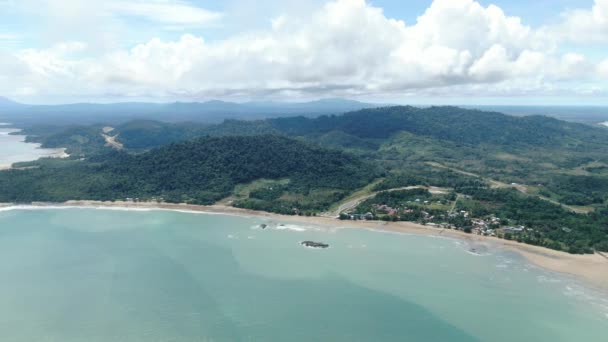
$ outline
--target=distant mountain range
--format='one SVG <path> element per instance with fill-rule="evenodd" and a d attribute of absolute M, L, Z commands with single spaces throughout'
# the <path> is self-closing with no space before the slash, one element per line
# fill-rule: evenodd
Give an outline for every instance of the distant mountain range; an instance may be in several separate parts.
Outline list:
<path fill-rule="evenodd" d="M 0 122 L 7 122 L 26 127 L 34 125 L 82 125 L 98 123 L 117 124 L 137 119 L 154 120 L 168 122 L 182 122 L 186 121 L 208 123 L 219 123 L 226 119 L 254 120 L 272 118 L 298 116 L 314 117 L 330 114 L 340 114 L 357 110 L 391 106 L 388 104 L 368 103 L 338 98 L 327 99 L 305 102 L 290 102 L 256 101 L 241 103 L 214 100 L 203 102 L 184 102 L 162 103 L 129 102 L 105 104 L 81 103 L 54 105 L 34 105 L 22 104 L 0 96 Z M 608 107 L 582 106 L 488 106 L 466 106 L 464 107 L 489 111 L 493 111 L 515 116 L 540 115 L 549 116 L 568 121 L 595 124 L 608 121 Z"/>
<path fill-rule="evenodd" d="M 136 119 L 150 119 L 171 122 L 180 122 L 187 121 L 217 123 L 227 119 L 259 119 L 275 117 L 298 116 L 304 116 L 313 117 L 325 114 L 339 114 L 355 110 L 385 106 L 380 104 L 366 103 L 344 99 L 326 99 L 308 102 L 289 103 L 285 102 L 256 102 L 238 103 L 215 100 L 205 102 L 145 103 L 124 103 L 102 104 L 84 103 L 53 105 L 25 105 L 0 97 L 0 119 L 14 124 L 27 126 L 52 124 L 53 125 L 107 123 L 118 123 Z"/>
<path fill-rule="evenodd" d="M 478 109 L 485 111 L 494 111 L 515 116 L 521 116 L 540 115 L 554 117 L 561 120 L 591 124 L 596 124 L 604 121 L 608 121 L 608 107 L 598 106 L 530 106 L 512 105 L 508 106 L 504 105 L 478 105 L 476 106 L 465 106 L 463 107 Z"/>

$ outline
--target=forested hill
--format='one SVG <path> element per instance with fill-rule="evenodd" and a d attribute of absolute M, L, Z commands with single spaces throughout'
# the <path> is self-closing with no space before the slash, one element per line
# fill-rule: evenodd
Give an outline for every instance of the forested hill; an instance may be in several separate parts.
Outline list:
<path fill-rule="evenodd" d="M 209 187 L 229 193 L 235 184 L 246 183 L 260 178 L 275 179 L 287 177 L 292 179 L 292 186 L 305 190 L 309 187 L 352 189 L 364 186 L 371 180 L 370 167 L 353 156 L 339 151 L 329 150 L 282 136 L 262 135 L 260 136 L 241 136 L 207 137 L 170 145 L 140 155 L 119 154 L 103 166 L 102 170 L 115 174 L 127 174 L 139 181 L 157 185 L 156 191 L 196 188 L 204 191 Z"/>
<path fill-rule="evenodd" d="M 252 121 L 228 120 L 216 125 L 189 123 L 169 123 L 140 120 L 110 127 L 103 124 L 65 128 L 32 127 L 25 132 L 48 147 L 68 147 L 71 158 L 64 160 L 44 160 L 16 165 L 19 169 L 0 172 L 0 202 L 62 201 L 83 199 L 106 200 L 133 198 L 202 204 L 208 204 L 227 197 L 227 202 L 238 207 L 289 214 L 312 215 L 326 210 L 354 192 L 403 188 L 411 186 L 443 186 L 448 194 L 434 198 L 428 190 L 429 203 L 413 204 L 420 197 L 402 198 L 391 205 L 402 210 L 399 215 L 385 215 L 371 204 L 388 205 L 380 195 L 379 201 L 363 206 L 358 214 L 375 213 L 390 220 L 417 220 L 441 224 L 453 218 L 458 229 L 473 228 L 473 219 L 501 218 L 501 225 L 511 227 L 522 225 L 532 230 L 514 237 L 522 241 L 578 253 L 596 250 L 608 251 L 605 219 L 608 212 L 608 130 L 539 116 L 513 117 L 497 113 L 446 107 L 417 108 L 401 106 L 362 110 L 335 116 L 282 118 Z M 446 211 L 468 212 L 472 215 L 467 221 L 446 216 Z M 340 152 L 327 147 L 345 149 Z"/>
<path fill-rule="evenodd" d="M 144 153 L 135 155 L 119 152 L 98 155 L 86 161 L 54 162 L 41 163 L 33 168 L 0 172 L 0 202 L 61 201 L 78 199 L 107 200 L 123 199 L 128 197 L 146 199 L 162 197 L 165 201 L 209 204 L 229 195 L 236 185 L 260 179 L 288 179 L 282 188 L 286 192 L 304 194 L 321 189 L 332 191 L 334 201 L 353 190 L 369 183 L 376 175 L 373 167 L 346 153 L 316 147 L 300 141 L 278 136 L 264 136 L 242 137 L 208 137 L 170 145 Z"/>
<path fill-rule="evenodd" d="M 382 141 L 400 132 L 404 132 L 418 136 L 462 144 L 475 145 L 483 144 L 506 147 L 543 147 L 586 148 L 608 145 L 608 130 L 582 124 L 567 122 L 543 116 L 516 117 L 494 112 L 487 112 L 456 107 L 438 107 L 420 108 L 408 106 L 396 106 L 372 109 L 365 109 L 340 115 L 322 116 L 315 118 L 301 117 L 290 117 L 251 121 L 237 120 L 227 120 L 220 124 L 183 123 L 169 123 L 147 120 L 139 120 L 117 125 L 112 133 L 128 149 L 137 150 L 148 149 L 203 136 L 278 134 L 307 137 L 322 144 L 327 140 L 331 146 L 348 147 L 351 142 L 362 146 L 372 141 Z M 72 127 L 68 129 L 30 128 L 25 130 L 31 141 L 41 143 L 46 147 L 67 147 L 77 154 L 82 148 L 86 151 L 103 148 L 104 143 L 99 134 L 104 125 Z"/>
<path fill-rule="evenodd" d="M 533 145 L 538 146 L 571 144 L 582 141 L 608 143 L 608 131 L 580 124 L 567 122 L 543 116 L 516 117 L 494 112 L 486 112 L 455 107 L 437 107 L 421 108 L 405 106 L 358 110 L 338 116 L 322 116 L 314 119 L 302 117 L 269 119 L 268 121 L 272 127 L 288 135 L 312 135 L 338 131 L 361 138 L 387 138 L 393 134 L 402 131 L 443 140 L 472 144 L 517 145 Z"/>

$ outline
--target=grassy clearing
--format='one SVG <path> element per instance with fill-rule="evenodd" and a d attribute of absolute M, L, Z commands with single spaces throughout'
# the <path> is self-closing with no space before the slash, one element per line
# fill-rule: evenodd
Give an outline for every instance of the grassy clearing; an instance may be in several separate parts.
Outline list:
<path fill-rule="evenodd" d="M 290 179 L 270 180 L 272 179 L 259 179 L 252 182 L 244 184 L 240 184 L 235 187 L 233 194 L 234 197 L 239 198 L 248 198 L 251 191 L 276 186 L 282 186 L 286 185 L 290 183 Z"/>

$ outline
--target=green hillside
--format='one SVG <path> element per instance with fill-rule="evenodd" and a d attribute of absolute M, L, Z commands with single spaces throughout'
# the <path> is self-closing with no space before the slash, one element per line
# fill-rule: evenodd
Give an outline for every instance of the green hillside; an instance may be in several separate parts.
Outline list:
<path fill-rule="evenodd" d="M 582 124 L 567 122 L 543 116 L 515 117 L 498 113 L 452 107 L 439 107 L 419 108 L 407 106 L 397 106 L 356 111 L 341 115 L 321 116 L 317 118 L 293 117 L 251 121 L 227 120 L 220 124 L 208 125 L 193 123 L 167 123 L 140 120 L 117 125 L 111 133 L 130 152 L 139 152 L 177 142 L 204 136 L 247 136 L 263 134 L 277 134 L 301 139 L 330 148 L 347 150 L 366 159 L 377 161 L 399 178 L 405 173 L 411 175 L 413 169 L 418 175 L 437 171 L 429 163 L 472 173 L 508 184 L 515 183 L 527 185 L 530 191 L 566 204 L 585 206 L 603 205 L 608 198 L 607 192 L 602 190 L 608 182 L 608 130 Z M 34 135 L 30 139 L 41 143 L 46 147 L 68 147 L 68 152 L 76 156 L 89 156 L 109 150 L 101 136 L 102 125 L 73 127 L 62 131 L 56 128 L 29 129 L 26 133 Z"/>
<path fill-rule="evenodd" d="M 231 194 L 236 184 L 247 183 L 260 179 L 289 179 L 275 198 L 257 201 L 257 205 L 284 207 L 293 212 L 293 208 L 312 211 L 321 209 L 345 196 L 350 191 L 368 184 L 377 174 L 372 166 L 351 155 L 321 148 L 288 138 L 276 136 L 232 137 L 208 137 L 170 145 L 137 155 L 120 152 L 112 152 L 97 155 L 84 161 L 45 161 L 32 163 L 33 168 L 22 170 L 13 170 L 0 173 L 0 202 L 63 201 L 74 199 L 109 200 L 132 198 L 149 199 L 153 198 L 173 202 L 210 204 Z M 289 198 L 307 197 L 314 192 L 319 193 L 318 197 L 308 199 L 305 207 L 298 204 L 298 199 L 290 202 Z"/>
<path fill-rule="evenodd" d="M 519 117 L 454 107 L 420 108 L 400 106 L 364 110 L 319 118 L 293 117 L 251 121 L 227 120 L 220 124 L 173 123 L 139 120 L 113 126 L 33 127 L 25 132 L 46 147 L 66 147 L 73 156 L 70 160 L 46 160 L 18 165 L 24 169 L 0 172 L 0 202 L 61 201 L 76 199 L 107 200 L 133 198 L 192 203 L 209 204 L 222 199 L 233 206 L 289 214 L 315 214 L 351 202 L 341 213 L 343 217 L 369 217 L 368 212 L 378 219 L 416 221 L 484 234 L 491 234 L 524 242 L 577 253 L 608 250 L 608 220 L 608 130 L 541 116 Z M 399 192 L 407 187 L 424 187 L 422 191 Z M 522 231 L 504 230 L 504 226 L 527 227 Z M 111 136 L 120 146 L 108 144 L 106 137 Z M 429 187 L 440 187 L 440 193 L 428 193 Z M 356 196 L 367 196 L 358 207 Z"/>
<path fill-rule="evenodd" d="M 601 140 L 596 142 L 608 142 L 608 136 L 604 129 L 592 129 L 586 125 L 567 122 L 543 116 L 516 117 L 494 112 L 486 112 L 455 107 L 439 107 L 419 108 L 407 106 L 395 106 L 382 108 L 366 109 L 337 116 L 323 116 L 313 119 L 304 117 L 268 119 L 272 126 L 288 135 L 304 135 L 322 134 L 333 131 L 340 131 L 359 138 L 376 138 L 385 139 L 398 132 L 409 132 L 417 135 L 466 144 L 487 144 L 509 146 L 544 146 L 556 144 L 565 145 L 583 142 L 594 142 L 594 138 Z"/>

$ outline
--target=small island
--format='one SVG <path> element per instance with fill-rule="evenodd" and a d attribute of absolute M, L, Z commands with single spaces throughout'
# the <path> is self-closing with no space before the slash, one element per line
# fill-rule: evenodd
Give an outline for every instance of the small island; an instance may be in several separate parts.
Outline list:
<path fill-rule="evenodd" d="M 324 243 L 320 242 L 308 241 L 304 241 L 300 244 L 306 247 L 312 248 L 316 248 L 325 249 L 329 247 L 329 244 Z"/>

